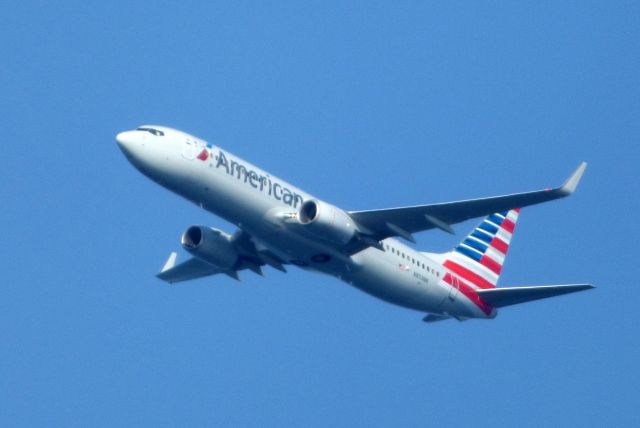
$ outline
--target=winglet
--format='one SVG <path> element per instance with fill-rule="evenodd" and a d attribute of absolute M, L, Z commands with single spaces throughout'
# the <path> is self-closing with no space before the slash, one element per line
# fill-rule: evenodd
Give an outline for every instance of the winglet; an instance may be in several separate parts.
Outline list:
<path fill-rule="evenodd" d="M 175 266 L 177 257 L 177 253 L 176 252 L 172 252 L 162 268 L 160 272 L 161 273 L 162 273 L 171 269 Z"/>
<path fill-rule="evenodd" d="M 572 194 L 576 189 L 585 171 L 587 166 L 587 162 L 582 162 L 570 177 L 566 181 L 559 190 L 561 193 L 567 196 Z"/>

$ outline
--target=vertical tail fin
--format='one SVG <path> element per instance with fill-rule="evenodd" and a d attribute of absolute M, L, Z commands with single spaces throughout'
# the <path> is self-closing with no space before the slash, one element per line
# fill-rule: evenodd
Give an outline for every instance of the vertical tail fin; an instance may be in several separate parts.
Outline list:
<path fill-rule="evenodd" d="M 519 214 L 520 209 L 491 214 L 479 225 L 452 251 L 445 254 L 443 265 L 458 276 L 476 288 L 495 288 L 497 284 L 511 240 Z"/>

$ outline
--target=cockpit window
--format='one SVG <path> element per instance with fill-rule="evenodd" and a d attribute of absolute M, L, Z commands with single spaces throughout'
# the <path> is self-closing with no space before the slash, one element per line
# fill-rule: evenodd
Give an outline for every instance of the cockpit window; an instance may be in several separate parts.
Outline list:
<path fill-rule="evenodd" d="M 146 131 L 156 136 L 164 136 L 164 132 L 153 128 L 141 127 L 139 128 L 138 128 L 135 130 L 142 131 Z"/>

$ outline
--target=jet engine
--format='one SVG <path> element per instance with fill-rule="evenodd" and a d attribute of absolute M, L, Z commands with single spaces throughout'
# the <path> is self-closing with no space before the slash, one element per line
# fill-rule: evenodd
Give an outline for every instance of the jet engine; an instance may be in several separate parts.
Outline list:
<path fill-rule="evenodd" d="M 181 243 L 185 250 L 197 258 L 224 269 L 232 269 L 240 256 L 231 241 L 231 236 L 217 229 L 205 226 L 198 225 L 191 226 L 182 234 Z"/>
<path fill-rule="evenodd" d="M 307 230 L 321 238 L 340 244 L 347 244 L 354 236 L 358 230 L 352 218 L 344 211 L 334 206 L 318 200 L 307 200 L 302 205 L 298 214 L 299 221 Z"/>

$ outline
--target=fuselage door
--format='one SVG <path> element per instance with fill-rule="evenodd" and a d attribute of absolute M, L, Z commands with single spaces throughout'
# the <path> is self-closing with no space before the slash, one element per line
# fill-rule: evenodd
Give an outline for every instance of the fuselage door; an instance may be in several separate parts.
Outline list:
<path fill-rule="evenodd" d="M 198 152 L 199 148 L 197 143 L 193 140 L 189 138 L 187 138 L 184 143 L 183 146 L 182 151 L 182 155 L 185 159 L 190 160 L 191 160 L 195 159 L 198 154 Z"/>

